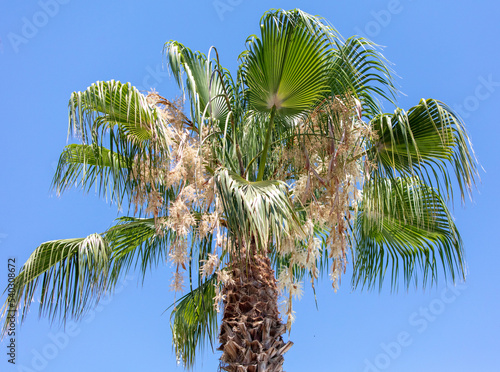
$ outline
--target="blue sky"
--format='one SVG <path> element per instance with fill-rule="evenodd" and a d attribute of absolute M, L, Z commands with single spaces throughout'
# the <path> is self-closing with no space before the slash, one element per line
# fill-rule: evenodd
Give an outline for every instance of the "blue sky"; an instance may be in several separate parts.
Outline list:
<path fill-rule="evenodd" d="M 469 273 L 466 283 L 452 287 L 442 276 L 437 287 L 391 293 L 387 285 L 381 293 L 352 291 L 346 276 L 339 291 L 334 293 L 326 276 L 318 289 L 318 311 L 309 288 L 301 301 L 294 304 L 297 316 L 290 338 L 295 344 L 286 356 L 285 370 L 376 372 L 381 371 L 429 372 L 454 371 L 498 371 L 500 339 L 498 263 L 500 259 L 497 238 L 500 182 L 498 149 L 499 128 L 495 112 L 500 96 L 499 7 L 496 2 L 419 1 L 403 0 L 375 1 L 251 1 L 247 0 L 193 1 L 119 1 L 84 2 L 73 0 L 16 1 L 0 1 L 0 271 L 0 284 L 7 281 L 7 259 L 15 257 L 18 269 L 40 242 L 62 238 L 79 237 L 106 230 L 117 216 L 116 209 L 94 195 L 75 190 L 57 198 L 49 189 L 57 159 L 67 139 L 67 102 L 72 91 L 83 90 L 98 79 L 128 81 L 142 89 L 156 88 L 165 97 L 175 98 L 180 92 L 163 68 L 162 44 L 172 39 L 206 53 L 212 44 L 218 48 L 222 64 L 234 72 L 247 36 L 258 32 L 259 19 L 269 7 L 299 8 L 326 18 L 346 37 L 359 33 L 386 47 L 383 52 L 400 77 L 399 107 L 408 109 L 424 97 L 442 100 L 458 111 L 466 123 L 479 161 L 484 168 L 473 202 L 467 202 L 464 209 L 456 199 L 454 214 L 465 244 Z M 26 322 L 18 328 L 16 366 L 7 363 L 7 342 L 0 343 L 1 371 L 180 371 L 172 351 L 168 312 L 161 314 L 175 299 L 168 287 L 171 269 L 167 264 L 148 275 L 142 287 L 136 274 L 125 279 L 120 290 L 79 323 L 69 324 L 65 331 L 38 317 L 34 307 Z M 219 356 L 208 347 L 200 356 L 196 371 L 216 371 Z M 387 113 L 394 108 L 386 105 Z"/>

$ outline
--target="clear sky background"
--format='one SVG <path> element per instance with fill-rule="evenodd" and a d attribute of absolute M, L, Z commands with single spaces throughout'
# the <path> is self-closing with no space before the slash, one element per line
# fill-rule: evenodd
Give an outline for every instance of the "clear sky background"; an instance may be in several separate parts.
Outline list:
<path fill-rule="evenodd" d="M 289 337 L 295 344 L 286 355 L 285 370 L 289 372 L 310 371 L 374 372 L 378 371 L 431 372 L 500 371 L 499 220 L 499 130 L 497 109 L 500 97 L 499 3 L 494 1 L 434 1 L 426 0 L 342 1 L 261 1 L 239 0 L 201 1 L 106 1 L 42 0 L 38 1 L 0 1 L 0 286 L 6 287 L 8 258 L 15 257 L 18 269 L 40 243 L 53 239 L 79 237 L 106 230 L 117 216 L 116 209 L 94 195 L 75 190 L 57 198 L 49 188 L 59 154 L 66 143 L 67 105 L 71 92 L 85 89 L 95 81 L 113 79 L 131 83 L 142 89 L 156 88 L 164 97 L 174 98 L 180 93 L 163 67 L 162 46 L 171 38 L 205 54 L 212 45 L 218 48 L 222 64 L 234 72 L 246 38 L 259 31 L 259 19 L 269 7 L 299 8 L 326 18 L 346 37 L 359 33 L 384 46 L 384 54 L 394 65 L 401 91 L 399 106 L 408 109 L 422 98 L 438 98 L 458 110 L 466 123 L 479 161 L 485 169 L 473 201 L 462 207 L 456 199 L 454 214 L 465 244 L 469 273 L 466 283 L 451 287 L 442 276 L 436 287 L 391 293 L 387 284 L 382 292 L 352 292 L 346 275 L 339 291 L 334 294 L 327 276 L 318 287 L 318 311 L 309 288 L 301 301 L 294 304 L 298 317 Z M 131 371 L 179 371 L 172 348 L 168 312 L 161 314 L 175 299 L 168 286 L 172 269 L 167 263 L 147 276 L 143 287 L 132 274 L 114 295 L 78 324 L 70 324 L 65 331 L 38 317 L 35 306 L 24 325 L 18 328 L 16 366 L 7 363 L 7 342 L 0 343 L 0 370 L 32 372 Z M 219 354 L 208 347 L 200 356 L 195 371 L 216 371 Z M 386 105 L 385 110 L 390 113 L 394 108 Z"/>

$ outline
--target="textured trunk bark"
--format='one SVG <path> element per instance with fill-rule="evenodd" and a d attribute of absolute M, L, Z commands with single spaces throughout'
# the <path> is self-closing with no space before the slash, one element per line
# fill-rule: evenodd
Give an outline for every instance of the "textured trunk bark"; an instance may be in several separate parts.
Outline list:
<path fill-rule="evenodd" d="M 282 335 L 285 331 L 285 326 L 281 321 L 278 309 L 278 292 L 273 270 L 268 257 L 260 255 L 255 255 L 250 258 L 233 263 L 231 267 L 234 282 L 225 286 L 222 291 L 225 296 L 223 317 L 219 340 L 221 345 L 218 349 L 223 351 L 221 358 L 221 369 L 230 372 L 283 372 L 284 353 L 294 344 L 292 342 L 284 343 Z"/>

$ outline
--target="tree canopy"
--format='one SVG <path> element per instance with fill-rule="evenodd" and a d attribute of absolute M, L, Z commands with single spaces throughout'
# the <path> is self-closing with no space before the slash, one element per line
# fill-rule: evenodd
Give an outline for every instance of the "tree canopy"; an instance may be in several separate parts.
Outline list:
<path fill-rule="evenodd" d="M 24 320 L 37 290 L 41 293 L 39 312 L 53 319 L 80 318 L 130 270 L 139 269 L 142 273 L 166 261 L 173 264 L 172 289 L 184 293 L 171 312 L 173 339 L 177 354 L 188 368 L 194 363 L 195 352 L 208 340 L 213 343 L 219 333 L 219 313 L 223 302 L 228 309 L 228 287 L 235 285 L 236 263 L 254 265 L 262 257 L 269 257 L 283 302 L 281 314 L 287 318 L 286 327 L 290 329 L 294 316 L 291 299 L 301 296 L 305 279 L 315 282 L 327 270 L 336 290 L 349 262 L 353 266 L 352 287 L 380 288 L 388 272 L 392 287 L 435 283 L 440 272 L 454 280 L 466 277 L 462 241 L 447 204 L 457 192 L 464 201 L 474 184 L 476 163 L 463 122 L 446 104 L 434 99 L 423 99 L 407 111 L 396 107 L 392 113 L 384 113 L 381 102 L 395 106 L 397 93 L 392 71 L 375 44 L 361 37 L 343 38 L 325 19 L 297 10 L 268 10 L 261 19 L 260 35 L 249 36 L 235 75 L 220 65 L 217 49 L 212 46 L 207 55 L 193 51 L 175 40 L 164 45 L 165 59 L 184 97 L 176 100 L 166 99 L 154 91 L 145 95 L 129 84 L 116 81 L 97 81 L 84 91 L 72 93 L 69 104 L 69 133 L 80 142 L 64 147 L 52 184 L 59 194 L 74 186 L 97 192 L 128 212 L 106 231 L 81 238 L 49 241 L 36 248 L 15 279 L 14 301 L 5 303 L 3 315 L 16 310 Z"/>

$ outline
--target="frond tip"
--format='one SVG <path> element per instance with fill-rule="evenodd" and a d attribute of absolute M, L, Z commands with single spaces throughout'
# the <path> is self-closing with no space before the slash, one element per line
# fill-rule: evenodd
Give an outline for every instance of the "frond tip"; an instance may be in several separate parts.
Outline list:
<path fill-rule="evenodd" d="M 106 196 L 110 196 L 111 200 L 116 200 L 120 203 L 129 185 L 129 170 L 133 164 L 132 160 L 127 158 L 116 152 L 112 152 L 104 147 L 95 145 L 73 144 L 66 146 L 61 154 L 53 180 L 53 186 L 58 195 L 75 185 L 81 186 L 85 191 L 89 191 L 92 186 L 95 186 L 99 193 Z"/>
<path fill-rule="evenodd" d="M 63 321 L 70 317 L 76 319 L 84 315 L 86 311 L 94 307 L 106 290 L 110 265 L 111 251 L 110 246 L 100 234 L 92 234 L 84 238 L 70 239 L 51 241 L 41 244 L 31 255 L 21 269 L 14 281 L 14 290 L 11 296 L 11 301 L 5 303 L 2 309 L 2 314 L 17 312 L 23 322 L 34 299 L 37 287 L 41 286 L 39 311 L 41 315 L 46 315 L 53 320 L 58 316 Z M 2 331 L 6 331 L 6 322 Z"/>
<path fill-rule="evenodd" d="M 216 283 L 214 275 L 212 278 L 206 281 L 197 288 L 187 294 L 176 304 L 174 309 L 171 314 L 171 326 L 174 345 L 177 357 L 182 360 L 185 368 L 191 368 L 194 364 L 196 351 L 204 345 L 207 339 L 212 346 L 218 333 L 217 313 L 214 307 L 215 287 Z"/>
<path fill-rule="evenodd" d="M 454 282 L 458 278 L 464 279 L 466 275 L 462 240 L 445 203 L 436 190 L 424 184 L 415 178 L 399 178 L 395 180 L 373 180 L 364 187 L 374 189 L 369 193 L 371 200 L 365 200 L 355 222 L 355 237 L 356 245 L 353 249 L 353 257 L 354 271 L 352 281 L 353 287 L 360 286 L 370 288 L 378 281 L 381 286 L 387 270 L 391 271 L 391 283 L 393 288 L 397 286 L 399 274 L 403 274 L 404 280 L 407 287 L 413 282 L 416 286 L 420 283 L 425 286 L 427 282 L 435 283 L 441 264 L 445 276 L 449 274 Z"/>

